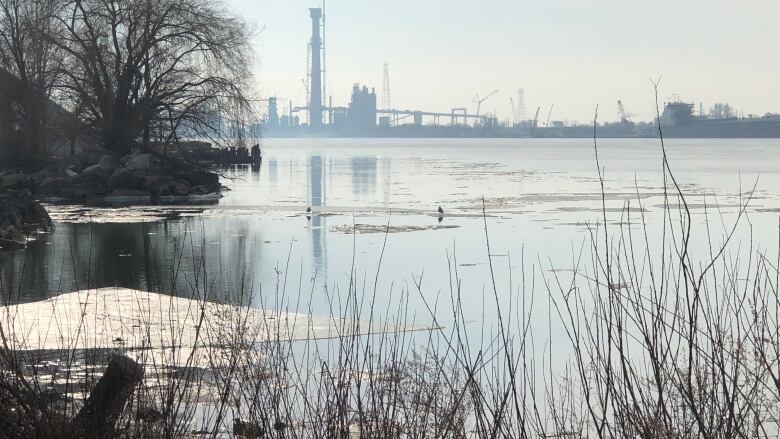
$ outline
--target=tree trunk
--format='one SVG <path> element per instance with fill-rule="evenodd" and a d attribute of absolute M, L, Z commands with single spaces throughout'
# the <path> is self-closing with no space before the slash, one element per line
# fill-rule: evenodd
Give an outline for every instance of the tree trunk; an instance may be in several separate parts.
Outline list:
<path fill-rule="evenodd" d="M 82 409 L 71 424 L 71 437 L 76 438 L 86 437 L 98 439 L 114 437 L 114 429 L 117 420 L 123 410 L 126 403 L 132 394 L 136 385 L 142 380 L 144 373 L 143 368 L 133 360 L 125 356 L 113 358 L 104 374 L 90 395 Z"/>

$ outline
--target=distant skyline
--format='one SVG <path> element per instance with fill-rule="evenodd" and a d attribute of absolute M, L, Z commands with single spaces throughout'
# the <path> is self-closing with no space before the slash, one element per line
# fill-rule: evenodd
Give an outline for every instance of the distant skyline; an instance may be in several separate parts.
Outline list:
<path fill-rule="evenodd" d="M 500 119 L 512 119 L 509 97 L 524 89 L 529 118 L 540 105 L 540 119 L 546 119 L 553 104 L 552 120 L 591 121 L 596 104 L 600 105 L 600 121 L 617 120 L 617 100 L 623 100 L 626 110 L 640 120 L 652 119 L 654 108 L 650 78 L 662 77 L 660 103 L 677 95 L 686 102 L 703 103 L 706 112 L 714 102 L 730 102 L 737 112 L 756 115 L 780 111 L 780 64 L 775 47 L 780 35 L 776 21 L 780 14 L 780 2 L 763 0 L 739 2 L 722 0 L 514 0 L 455 1 L 451 0 L 396 0 L 383 2 L 360 0 L 331 0 L 326 3 L 327 25 L 327 88 L 336 105 L 346 105 L 354 82 L 375 88 L 381 102 L 383 63 L 389 61 L 392 102 L 395 108 L 449 112 L 454 107 L 476 108 L 472 98 L 499 89 L 499 93 L 482 105 L 482 112 L 495 112 Z M 259 29 L 255 41 L 257 60 L 255 71 L 261 95 L 292 98 L 296 105 L 304 105 L 306 95 L 302 82 L 306 68 L 306 50 L 310 32 L 309 7 L 321 7 L 322 1 L 296 0 L 226 0 L 229 6 Z"/>

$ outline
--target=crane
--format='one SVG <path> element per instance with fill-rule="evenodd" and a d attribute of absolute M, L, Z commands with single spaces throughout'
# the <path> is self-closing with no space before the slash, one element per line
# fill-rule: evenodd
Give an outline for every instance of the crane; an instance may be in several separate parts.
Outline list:
<path fill-rule="evenodd" d="M 634 115 L 630 114 L 629 114 L 625 111 L 624 106 L 621 100 L 617 101 L 618 108 L 618 112 L 620 120 L 620 123 L 625 124 L 630 124 L 633 122 L 629 119 Z"/>
<path fill-rule="evenodd" d="M 481 104 L 499 92 L 496 90 L 486 96 L 486 97 L 482 98 L 481 99 L 479 95 L 476 95 L 473 101 L 473 102 L 477 104 L 476 112 L 476 116 L 480 116 Z"/>
<path fill-rule="evenodd" d="M 512 109 L 513 121 L 513 125 L 515 125 L 518 123 L 517 116 L 517 111 L 514 100 L 512 96 L 509 97 L 511 107 Z"/>
<path fill-rule="evenodd" d="M 533 121 L 531 129 L 532 136 L 536 129 L 538 124 L 538 120 L 541 107 L 539 106 L 538 105 Z"/>
<path fill-rule="evenodd" d="M 552 113 L 554 108 L 554 104 L 552 104 L 549 111 L 547 120 L 546 121 L 545 126 L 548 127 L 549 127 L 549 125 Z"/>

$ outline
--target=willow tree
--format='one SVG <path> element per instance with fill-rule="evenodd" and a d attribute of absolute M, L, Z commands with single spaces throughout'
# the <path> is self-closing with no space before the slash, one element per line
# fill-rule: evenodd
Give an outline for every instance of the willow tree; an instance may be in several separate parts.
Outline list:
<path fill-rule="evenodd" d="M 249 104 L 251 49 L 249 43 L 251 33 L 247 24 L 231 13 L 221 2 L 214 0 L 64 0 L 58 20 L 65 32 L 54 41 L 66 53 L 60 90 L 70 109 L 81 118 L 106 148 L 125 154 L 134 146 L 148 149 L 153 143 L 169 145 L 177 143 L 182 138 L 210 138 L 224 134 L 216 123 L 229 113 L 246 114 Z"/>

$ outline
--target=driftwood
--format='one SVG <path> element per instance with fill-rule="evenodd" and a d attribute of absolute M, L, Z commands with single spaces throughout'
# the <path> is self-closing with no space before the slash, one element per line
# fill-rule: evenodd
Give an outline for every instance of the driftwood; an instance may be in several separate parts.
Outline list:
<path fill-rule="evenodd" d="M 87 400 L 81 410 L 71 423 L 70 428 L 71 438 L 110 438 L 114 436 L 114 429 L 116 422 L 126 403 L 132 394 L 136 385 L 142 380 L 145 371 L 139 364 L 127 357 L 121 356 L 113 359 Z"/>

